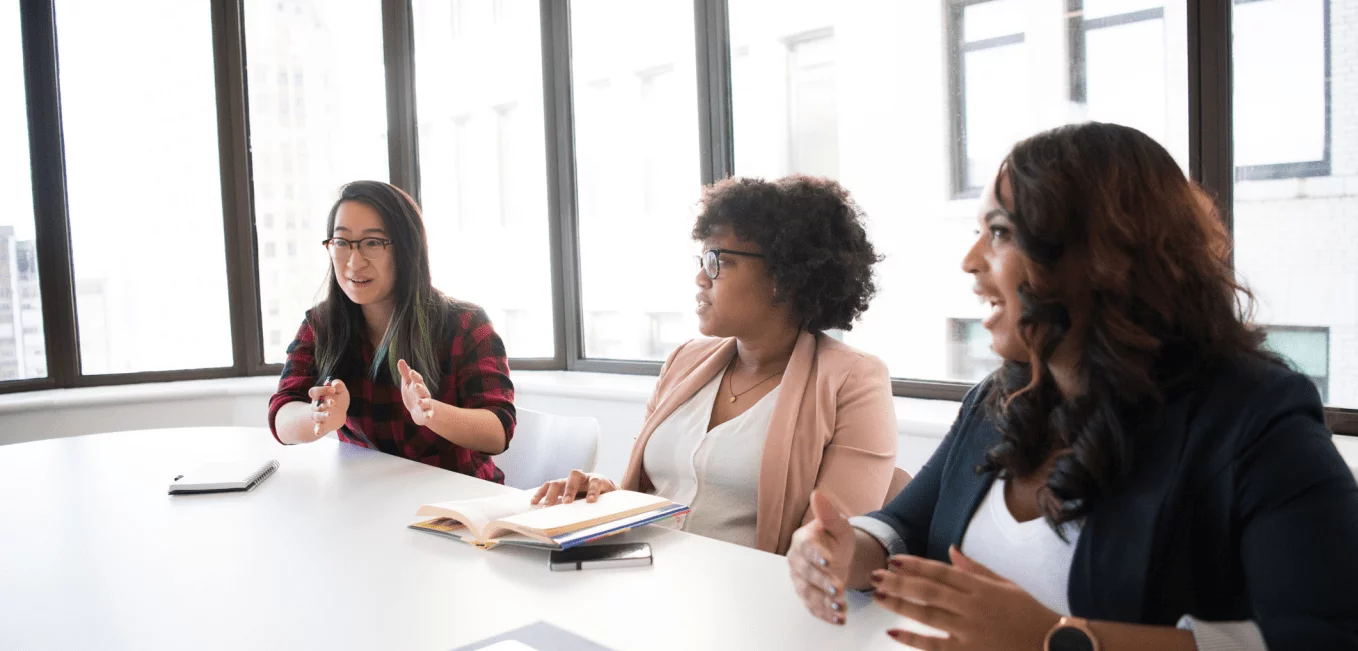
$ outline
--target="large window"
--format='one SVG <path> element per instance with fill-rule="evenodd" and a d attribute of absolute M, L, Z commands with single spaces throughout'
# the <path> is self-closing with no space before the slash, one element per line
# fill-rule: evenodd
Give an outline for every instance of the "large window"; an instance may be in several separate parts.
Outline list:
<path fill-rule="evenodd" d="M 417 0 L 413 3 L 422 202 L 432 255 L 431 264 L 435 287 L 486 308 L 512 358 L 551 358 L 555 353 L 551 279 L 539 3 L 521 0 L 500 3 L 447 0 Z"/>
<path fill-rule="evenodd" d="M 949 324 L 949 362 L 951 376 L 973 382 L 979 382 L 992 372 L 1001 361 L 991 348 L 991 335 L 983 326 L 980 319 L 950 319 Z"/>
<path fill-rule="evenodd" d="M 700 188 L 693 2 L 686 0 L 576 0 L 571 3 L 571 34 L 579 224 L 579 242 L 585 357 L 660 361 L 668 354 L 658 337 L 667 343 L 696 335 L 696 316 L 687 309 L 678 326 L 669 315 L 693 304 L 695 268 L 690 259 L 696 248 L 690 237 Z"/>
<path fill-rule="evenodd" d="M 1239 180 L 1328 176 L 1331 170 L 1330 117 L 1331 43 L 1339 49 L 1340 85 L 1353 75 L 1341 66 L 1353 64 L 1351 43 L 1356 34 L 1351 21 L 1337 21 L 1331 30 L 1327 0 L 1235 0 L 1233 10 L 1234 157 Z M 1335 0 L 1340 12 L 1353 12 L 1352 0 Z"/>
<path fill-rule="evenodd" d="M 0 196 L 8 197 L 6 209 L 0 216 L 0 381 L 42 377 L 47 374 L 41 303 L 36 262 L 36 253 L 22 52 L 20 47 L 19 2 L 6 2 L 0 10 L 0 143 L 6 143 L 0 149 Z"/>
<path fill-rule="evenodd" d="M 70 235 L 82 373 L 93 374 L 223 367 L 233 364 L 224 246 L 210 3 L 206 0 L 58 0 L 55 4 Z"/>
<path fill-rule="evenodd" d="M 1329 328 L 1315 327 L 1270 326 L 1266 330 L 1265 346 L 1283 357 L 1294 369 L 1310 378 L 1316 385 L 1323 401 L 1329 402 L 1329 379 L 1330 375 L 1329 360 L 1330 337 Z"/>
<path fill-rule="evenodd" d="M 1188 168 L 1186 106 L 1187 66 L 1183 1 L 1167 4 L 1162 0 L 1069 0 L 1077 9 L 1070 18 L 1071 100 L 1078 116 L 1091 120 L 1117 123 L 1138 128 L 1166 146 L 1184 168 Z"/>
<path fill-rule="evenodd" d="M 323 295 L 325 275 L 330 261 L 320 243 L 328 234 L 325 229 L 328 212 L 344 183 L 362 179 L 388 181 L 387 121 L 380 4 L 363 0 L 244 0 L 244 22 L 256 241 L 259 253 L 260 302 L 262 335 L 266 362 L 278 363 L 286 360 L 286 350 L 306 311 Z"/>
<path fill-rule="evenodd" d="M 1358 408 L 1358 258 L 1353 254 L 1358 247 L 1358 22 L 1339 18 L 1358 15 L 1358 0 L 1235 0 L 1232 34 L 1236 176 L 1233 217 L 1236 270 L 1259 298 L 1259 319 L 1270 326 L 1268 342 L 1318 384 L 1329 405 Z"/>
<path fill-rule="evenodd" d="M 899 395 L 955 399 L 998 364 L 960 260 L 972 243 L 978 198 L 1015 142 L 1043 129 L 1090 120 L 1129 124 L 1153 137 L 1224 202 L 1237 273 L 1255 293 L 1267 344 L 1317 384 L 1338 432 L 1358 432 L 1358 337 L 1358 0 L 1231 0 L 1229 13 L 1181 0 L 734 0 L 712 3 L 683 0 L 211 0 L 25 0 L 0 11 L 0 186 L 13 200 L 0 220 L 0 391 L 276 372 L 303 314 L 325 290 L 324 220 L 341 184 L 358 179 L 384 179 L 420 193 L 436 287 L 486 308 L 518 367 L 647 372 L 696 331 L 692 229 L 703 179 L 731 174 L 775 179 L 795 172 L 837 179 L 850 190 L 885 261 L 878 268 L 878 294 L 859 324 L 834 336 L 886 359 Z M 1215 56 L 1229 34 L 1232 59 Z M 724 5 L 727 20 L 706 13 Z"/>
<path fill-rule="evenodd" d="M 1117 121 L 1137 126 L 1165 144 L 1187 168 L 1187 125 L 1185 3 L 1158 3 L 1149 11 L 1141 3 L 1088 0 L 1084 4 L 1025 0 L 935 3 L 864 2 L 835 4 L 810 1 L 730 0 L 735 174 L 771 177 L 803 173 L 835 177 L 849 189 L 868 216 L 870 237 L 887 259 L 878 266 L 880 291 L 862 320 L 844 339 L 885 359 L 896 378 L 974 382 L 999 362 L 983 351 L 989 340 L 977 325 L 984 313 L 970 293 L 971 280 L 959 267 L 970 242 L 979 192 L 994 176 L 1001 160 L 1016 141 L 1041 129 L 1088 119 Z"/>
<path fill-rule="evenodd" d="M 958 111 L 959 143 L 956 162 L 959 194 L 977 194 L 990 181 L 1010 145 L 1033 131 L 1031 116 L 1020 99 L 1028 97 L 1030 88 L 1029 71 L 1030 47 L 1027 41 L 1024 0 L 993 0 L 986 2 L 960 5 L 953 10 L 954 38 L 960 38 L 953 73 L 959 81 L 953 90 Z"/>

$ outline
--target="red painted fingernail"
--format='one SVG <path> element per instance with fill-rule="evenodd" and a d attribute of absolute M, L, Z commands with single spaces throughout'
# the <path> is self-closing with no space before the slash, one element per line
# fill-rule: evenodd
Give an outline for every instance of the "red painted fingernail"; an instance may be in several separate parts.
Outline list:
<path fill-rule="evenodd" d="M 840 625 L 844 624 L 844 618 L 841 616 L 835 616 L 833 620 L 835 624 Z"/>
<path fill-rule="evenodd" d="M 878 574 L 874 574 L 870 576 L 870 581 L 874 584 L 880 583 L 882 581 L 882 577 Z"/>
<path fill-rule="evenodd" d="M 886 633 L 894 639 L 899 639 L 901 635 L 901 631 L 895 630 L 890 630 Z"/>
<path fill-rule="evenodd" d="M 902 560 L 895 558 L 893 558 L 888 561 L 889 565 L 895 568 L 901 568 L 904 564 Z"/>
<path fill-rule="evenodd" d="M 874 591 L 873 596 L 878 599 L 886 599 L 887 595 L 883 592 L 879 590 L 880 591 Z"/>

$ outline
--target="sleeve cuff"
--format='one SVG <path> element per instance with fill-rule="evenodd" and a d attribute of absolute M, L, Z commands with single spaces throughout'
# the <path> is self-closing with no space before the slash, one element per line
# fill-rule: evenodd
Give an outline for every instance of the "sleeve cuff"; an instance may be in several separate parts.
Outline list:
<path fill-rule="evenodd" d="M 908 553 L 905 541 L 895 529 L 885 522 L 870 516 L 856 516 L 849 519 L 850 525 L 874 538 L 886 551 L 889 556 Z"/>
<path fill-rule="evenodd" d="M 1177 623 L 1177 628 L 1192 631 L 1198 651 L 1267 651 L 1267 647 L 1257 624 L 1251 620 L 1208 622 L 1185 614 Z"/>

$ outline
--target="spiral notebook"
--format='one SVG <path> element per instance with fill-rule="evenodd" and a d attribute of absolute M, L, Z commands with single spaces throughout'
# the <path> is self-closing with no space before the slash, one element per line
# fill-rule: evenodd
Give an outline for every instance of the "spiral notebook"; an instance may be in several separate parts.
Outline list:
<path fill-rule="evenodd" d="M 177 476 L 169 485 L 168 493 L 173 494 L 226 492 L 251 490 L 276 470 L 280 464 L 275 460 L 268 460 L 261 465 L 255 462 L 227 462 L 207 464 L 195 469 L 191 474 Z"/>

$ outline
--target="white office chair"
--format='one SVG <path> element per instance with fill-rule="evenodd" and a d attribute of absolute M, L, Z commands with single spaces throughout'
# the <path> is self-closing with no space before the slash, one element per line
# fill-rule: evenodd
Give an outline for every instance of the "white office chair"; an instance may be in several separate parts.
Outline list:
<path fill-rule="evenodd" d="M 573 468 L 591 473 L 596 464 L 599 441 L 599 423 L 593 417 L 569 417 L 543 413 L 520 408 L 517 411 L 517 423 L 508 450 L 494 458 L 496 465 L 504 472 L 506 485 L 521 489 L 537 488 L 546 481 L 566 477 Z"/>

